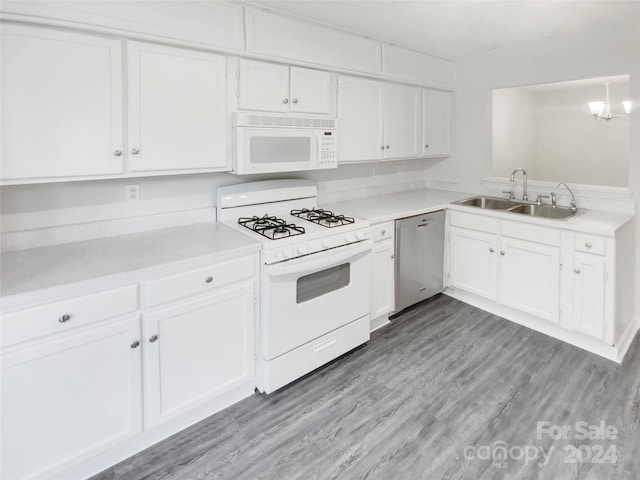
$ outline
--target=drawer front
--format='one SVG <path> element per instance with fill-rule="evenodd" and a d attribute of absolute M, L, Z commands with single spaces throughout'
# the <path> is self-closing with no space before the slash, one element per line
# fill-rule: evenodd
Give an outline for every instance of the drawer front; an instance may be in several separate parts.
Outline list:
<path fill-rule="evenodd" d="M 558 229 L 543 227 L 522 222 L 515 222 L 502 220 L 500 225 L 502 236 L 514 238 L 543 244 L 553 246 L 560 246 L 561 238 L 561 231 Z"/>
<path fill-rule="evenodd" d="M 498 221 L 497 219 L 481 215 L 477 215 L 456 211 L 448 211 L 450 225 L 484 232 L 498 234 Z"/>
<path fill-rule="evenodd" d="M 395 226 L 393 221 L 389 221 L 391 222 L 386 222 L 381 224 L 375 225 L 371 227 L 372 239 L 375 242 L 391 238 L 393 237 L 394 231 Z"/>
<path fill-rule="evenodd" d="M 575 250 L 590 253 L 601 255 L 604 255 L 606 251 L 606 238 L 594 235 L 581 233 L 575 233 L 575 244 L 574 246 Z"/>
<path fill-rule="evenodd" d="M 222 286 L 231 284 L 247 278 L 252 278 L 254 274 L 254 257 L 246 257 L 236 260 L 212 265 L 183 273 L 143 283 L 144 301 L 145 306 L 153 306 L 177 300 L 186 297 L 210 291 Z"/>
<path fill-rule="evenodd" d="M 0 321 L 2 337 L 1 343 L 2 347 L 48 335 L 67 331 L 73 328 L 135 311 L 138 309 L 138 285 L 130 285 L 124 287 L 53 303 L 13 313 L 3 315 Z"/>

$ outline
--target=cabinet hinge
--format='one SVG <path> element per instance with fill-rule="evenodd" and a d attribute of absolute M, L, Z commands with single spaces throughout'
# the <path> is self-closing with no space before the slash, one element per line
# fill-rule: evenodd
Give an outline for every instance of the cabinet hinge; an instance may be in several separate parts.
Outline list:
<path fill-rule="evenodd" d="M 604 276 L 604 280 L 607 281 L 608 281 L 609 277 L 608 271 L 607 273 L 605 270 Z"/>
<path fill-rule="evenodd" d="M 562 269 L 563 267 L 563 263 L 559 263 L 559 269 Z"/>
<path fill-rule="evenodd" d="M 235 94 L 236 98 L 239 98 L 240 96 L 240 94 L 239 89 L 236 89 Z"/>
<path fill-rule="evenodd" d="M 257 293 L 254 293 L 253 297 L 254 301 L 254 305 L 258 304 L 257 303 Z"/>
<path fill-rule="evenodd" d="M 238 68 L 236 71 L 236 75 L 235 75 L 238 80 L 240 79 L 240 71 Z"/>
<path fill-rule="evenodd" d="M 336 82 L 335 87 L 336 92 L 339 91 L 339 84 L 340 83 Z"/>
<path fill-rule="evenodd" d="M 563 314 L 563 310 L 561 307 L 559 310 L 559 316 L 562 316 Z"/>

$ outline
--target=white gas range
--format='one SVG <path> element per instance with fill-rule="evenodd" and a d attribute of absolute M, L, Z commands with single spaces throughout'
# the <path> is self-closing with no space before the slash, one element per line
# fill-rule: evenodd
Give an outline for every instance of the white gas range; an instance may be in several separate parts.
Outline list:
<path fill-rule="evenodd" d="M 314 183 L 304 180 L 277 180 L 238 184 L 218 189 L 217 220 L 262 242 L 261 303 L 261 353 L 262 381 L 258 388 L 268 394 L 369 340 L 371 235 L 369 222 L 317 208 L 317 191 Z"/>

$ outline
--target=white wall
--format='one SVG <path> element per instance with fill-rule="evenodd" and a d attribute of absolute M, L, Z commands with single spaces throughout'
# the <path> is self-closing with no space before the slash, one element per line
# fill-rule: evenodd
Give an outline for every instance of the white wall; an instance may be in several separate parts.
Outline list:
<path fill-rule="evenodd" d="M 536 140 L 535 93 L 520 89 L 501 89 L 493 92 L 492 97 L 492 170 L 491 175 L 499 177 L 508 176 L 514 168 L 524 168 L 528 173 L 530 178 L 538 178 L 536 164 Z"/>
<path fill-rule="evenodd" d="M 333 170 L 272 175 L 259 175 L 238 176 L 230 174 L 211 174 L 167 176 L 130 179 L 100 180 L 1 187 L 0 192 L 0 224 L 2 233 L 97 221 L 118 219 L 212 207 L 216 204 L 217 187 L 234 183 L 274 178 L 308 178 L 317 182 L 320 199 L 325 202 L 364 194 L 363 190 L 376 191 L 396 191 L 423 186 L 425 165 L 435 160 L 418 159 L 377 164 L 367 164 L 345 165 Z M 125 199 L 125 188 L 126 184 L 140 184 L 140 201 L 128 203 Z"/>

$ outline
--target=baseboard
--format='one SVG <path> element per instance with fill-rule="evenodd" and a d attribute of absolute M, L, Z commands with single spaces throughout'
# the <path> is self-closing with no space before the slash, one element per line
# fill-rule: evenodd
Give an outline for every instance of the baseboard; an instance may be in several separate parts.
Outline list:
<path fill-rule="evenodd" d="M 370 323 L 370 331 L 371 333 L 389 324 L 390 324 L 389 318 L 388 314 L 372 319 Z"/>
<path fill-rule="evenodd" d="M 622 363 L 632 344 L 640 328 L 638 321 L 640 317 L 636 317 L 633 321 L 629 322 L 629 323 L 619 342 L 617 343 L 616 348 L 618 355 L 619 362 Z"/>
<path fill-rule="evenodd" d="M 504 306 L 478 296 L 461 291 L 451 287 L 447 287 L 444 292 L 447 295 L 488 312 L 556 339 L 572 345 L 617 363 L 621 363 L 622 359 L 619 354 L 619 350 L 614 345 L 607 345 L 602 342 L 568 330 L 558 325 L 549 322 L 543 319 Z"/>

